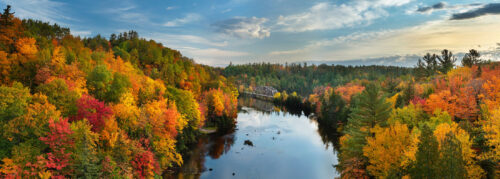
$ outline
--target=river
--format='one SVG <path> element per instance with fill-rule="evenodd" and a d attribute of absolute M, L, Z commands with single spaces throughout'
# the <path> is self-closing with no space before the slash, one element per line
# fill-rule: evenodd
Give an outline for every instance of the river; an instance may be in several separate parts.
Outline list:
<path fill-rule="evenodd" d="M 289 178 L 320 179 L 330 179 L 339 176 L 334 167 L 337 163 L 336 151 L 328 137 L 321 134 L 316 120 L 299 114 L 294 114 L 280 110 L 271 103 L 249 98 L 239 99 L 240 109 L 238 114 L 236 128 L 233 132 L 223 135 L 211 135 L 202 137 L 197 145 L 191 152 L 189 159 L 185 161 L 180 173 L 166 178 L 201 178 L 206 179 L 243 178 L 257 179 L 262 178 L 282 179 Z"/>

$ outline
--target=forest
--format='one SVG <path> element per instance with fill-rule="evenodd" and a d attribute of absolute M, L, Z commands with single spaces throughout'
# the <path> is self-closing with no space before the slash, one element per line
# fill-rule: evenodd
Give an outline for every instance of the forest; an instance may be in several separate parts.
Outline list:
<path fill-rule="evenodd" d="M 240 64 L 219 68 L 203 65 L 160 43 L 140 37 L 136 30 L 105 36 L 83 37 L 73 36 L 69 28 L 32 19 L 18 19 L 7 5 L 0 18 L 0 178 L 161 178 L 165 173 L 172 172 L 182 166 L 191 147 L 196 144 L 205 129 L 214 129 L 221 133 L 234 130 L 238 111 L 238 98 L 240 93 L 251 92 L 259 86 L 271 86 L 280 91 L 273 96 L 274 103 L 314 118 L 321 133 L 327 133 L 323 140 L 332 141 L 337 151 L 338 164 L 330 169 L 338 171 L 340 178 L 497 178 L 500 174 L 500 63 L 483 59 L 478 51 L 472 49 L 459 60 L 451 51 L 444 50 L 439 54 L 425 54 L 413 68 L 390 66 L 309 65 L 305 63 L 275 64 L 266 63 Z"/>
<path fill-rule="evenodd" d="M 179 52 L 154 41 L 140 38 L 137 32 L 132 31 L 111 35 L 109 39 L 99 35 L 89 38 L 74 37 L 69 29 L 55 24 L 28 19 L 20 20 L 7 5 L 0 17 L 0 172 L 0 178 L 144 178 L 161 177 L 162 173 L 182 165 L 184 154 L 200 135 L 200 128 L 209 127 L 223 131 L 233 127 L 237 113 L 237 89 L 222 76 L 220 70 L 196 63 Z"/>
<path fill-rule="evenodd" d="M 412 68 L 389 66 L 356 66 L 328 65 L 324 64 L 320 65 L 307 65 L 307 63 L 292 63 L 283 65 L 279 64 L 263 63 L 252 63 L 254 64 L 235 65 L 231 64 L 223 69 L 223 74 L 228 78 L 232 79 L 240 91 L 251 91 L 258 86 L 271 86 L 280 91 L 295 92 L 301 95 L 311 95 L 316 87 L 325 86 L 336 86 L 348 83 L 354 80 L 378 80 L 390 76 L 397 76 L 408 75 L 412 73 Z"/>
<path fill-rule="evenodd" d="M 301 110 L 307 115 L 311 112 L 319 123 L 319 130 L 327 131 L 328 137 L 340 150 L 337 154 L 340 163 L 335 167 L 343 178 L 498 178 L 500 172 L 500 63 L 482 59 L 478 51 L 470 50 L 463 58 L 460 65 L 455 65 L 457 58 L 449 50 L 443 50 L 440 55 L 428 54 L 420 59 L 411 73 L 398 76 L 391 74 L 374 80 L 358 78 L 337 86 L 329 85 L 316 87 L 309 96 L 302 97 L 295 92 L 289 94 L 285 91 L 276 93 L 273 102 L 292 110 Z"/>

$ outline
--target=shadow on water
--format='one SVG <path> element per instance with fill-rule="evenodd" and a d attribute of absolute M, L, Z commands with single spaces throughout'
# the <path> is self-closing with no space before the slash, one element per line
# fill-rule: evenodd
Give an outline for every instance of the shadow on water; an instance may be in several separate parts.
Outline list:
<path fill-rule="evenodd" d="M 260 178 L 303 177 L 322 178 L 326 176 L 332 178 L 338 175 L 332 166 L 336 164 L 336 149 L 339 135 L 337 134 L 333 124 L 327 120 L 316 120 L 314 114 L 304 115 L 304 112 L 275 106 L 273 103 L 251 98 L 240 98 L 238 102 L 239 106 L 239 115 L 236 129 L 225 134 L 213 134 L 200 137 L 196 146 L 192 148 L 185 158 L 182 168 L 174 174 L 165 174 L 163 178 L 221 178 L 217 172 L 227 172 L 228 176 L 222 176 L 222 178 L 231 178 L 236 174 L 236 178 Z M 285 171 L 266 171 L 266 168 L 273 169 L 273 167 L 262 167 L 268 165 L 273 165 L 278 166 L 286 165 L 273 170 L 283 170 L 283 167 L 292 169 L 286 172 L 290 174 L 281 175 L 280 173 Z M 300 175 L 313 166 L 317 168 L 326 168 L 317 172 L 321 174 Z M 304 157 L 297 160 L 295 154 Z M 247 171 L 241 171 L 242 167 Z"/>

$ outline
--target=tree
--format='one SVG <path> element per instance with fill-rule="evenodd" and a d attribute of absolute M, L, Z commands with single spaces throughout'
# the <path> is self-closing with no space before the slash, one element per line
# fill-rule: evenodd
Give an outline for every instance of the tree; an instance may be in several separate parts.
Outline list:
<path fill-rule="evenodd" d="M 75 144 L 75 176 L 86 178 L 98 178 L 100 173 L 99 168 L 99 160 L 97 157 L 97 142 L 99 141 L 98 134 L 91 131 L 91 126 L 87 120 L 81 120 L 75 122 L 71 124 L 71 130 L 73 131 L 72 138 L 74 138 Z"/>
<path fill-rule="evenodd" d="M 421 134 L 419 138 L 420 142 L 418 145 L 418 150 L 416 154 L 416 161 L 413 167 L 410 171 L 411 178 L 427 178 L 429 179 L 434 178 L 438 178 L 439 166 L 439 145 L 438 141 L 434 135 L 432 130 L 426 125 L 423 126 Z"/>
<path fill-rule="evenodd" d="M 363 133 L 363 136 L 369 136 L 368 130 L 362 130 L 362 128 L 370 129 L 376 126 L 374 125 L 386 126 L 387 119 L 389 119 L 391 112 L 391 104 L 387 102 L 380 92 L 380 88 L 373 84 L 369 84 L 359 97 L 359 102 L 356 104 L 351 113 L 348 120 L 349 124 L 347 129 L 347 133 L 353 135 L 351 136 L 356 136 L 359 132 Z"/>
<path fill-rule="evenodd" d="M 63 80 L 58 78 L 47 83 L 39 85 L 36 89 L 36 91 L 46 94 L 50 103 L 55 105 L 62 113 L 63 117 L 67 117 L 71 116 L 76 115 L 78 108 L 77 110 L 76 102 L 79 98 L 77 93 L 69 90 L 65 80 Z"/>
<path fill-rule="evenodd" d="M 136 155 L 134 160 L 132 161 L 132 165 L 134 169 L 134 173 L 137 178 L 142 178 L 140 179 L 148 178 L 152 178 L 158 171 L 157 163 L 155 159 L 154 158 L 154 154 L 150 151 L 146 151 L 139 153 Z"/>
<path fill-rule="evenodd" d="M 4 85 L 9 83 L 10 81 L 10 77 L 11 66 L 11 62 L 9 58 L 8 60 L 8 54 L 5 52 L 4 51 L 0 51 L 0 85 Z"/>
<path fill-rule="evenodd" d="M 378 178 L 386 178 L 392 175 L 396 175 L 401 178 L 403 174 L 402 169 L 404 168 L 403 163 L 405 159 L 406 155 L 405 155 L 411 147 L 413 141 L 411 133 L 407 126 L 408 125 L 396 123 L 386 128 L 381 128 L 377 126 L 371 130 L 375 132 L 375 137 L 367 137 L 367 145 L 363 147 L 363 155 L 367 157 L 369 162 L 367 169 L 370 174 Z"/>
<path fill-rule="evenodd" d="M 40 137 L 40 140 L 50 147 L 50 151 L 47 155 L 46 164 L 47 168 L 54 170 L 54 177 L 61 176 L 67 176 L 72 173 L 70 168 L 72 161 L 71 154 L 69 151 L 73 149 L 74 145 L 74 140 L 71 136 L 73 132 L 70 128 L 70 124 L 68 123 L 67 119 L 60 119 L 57 122 L 51 119 L 49 122 L 50 133 L 45 137 Z"/>
<path fill-rule="evenodd" d="M 452 52 L 447 50 L 448 49 L 444 49 L 441 53 L 442 55 L 441 57 L 437 56 L 437 57 L 439 61 L 439 69 L 441 72 L 441 73 L 445 74 L 452 69 L 453 69 L 456 58 L 454 57 Z"/>
<path fill-rule="evenodd" d="M 21 39 L 17 40 L 15 45 L 18 52 L 25 56 L 30 57 L 32 58 L 38 51 L 36 44 L 35 46 L 36 40 L 33 38 L 19 38 Z"/>
<path fill-rule="evenodd" d="M 482 62 L 479 58 L 480 58 L 480 53 L 476 50 L 472 49 L 469 51 L 470 52 L 465 54 L 462 60 L 462 64 L 463 66 L 472 67 L 474 65 L 478 64 Z"/>
<path fill-rule="evenodd" d="M 437 55 L 433 54 L 432 56 L 430 53 L 427 53 L 424 57 L 417 62 L 416 73 L 417 71 L 416 75 L 421 78 L 424 77 L 429 77 L 435 74 L 438 69 L 438 64 L 436 58 L 437 60 Z"/>
<path fill-rule="evenodd" d="M 88 76 L 87 79 L 87 84 L 89 89 L 89 93 L 93 95 L 98 99 L 104 102 L 106 98 L 110 87 L 110 83 L 112 82 L 112 77 L 113 79 L 112 73 L 108 70 L 106 66 L 102 65 L 97 65 Z"/>
<path fill-rule="evenodd" d="M 88 95 L 83 95 L 77 102 L 78 112 L 77 110 L 77 115 L 71 117 L 71 121 L 75 121 L 85 119 L 87 119 L 92 126 L 92 131 L 100 131 L 104 125 L 105 124 L 104 120 L 112 116 L 112 112 L 111 109 L 102 102 Z"/>
<path fill-rule="evenodd" d="M 23 115 L 30 99 L 32 99 L 28 88 L 23 87 L 23 85 L 19 83 L 15 82 L 11 87 L 4 86 L 0 86 L 0 122 L 5 122 L 13 118 Z"/>
<path fill-rule="evenodd" d="M 440 178 L 457 179 L 462 179 L 467 178 L 465 164 L 466 164 L 462 156 L 462 149 L 460 143 L 457 139 L 452 132 L 449 132 L 444 140 L 440 150 L 441 154 L 440 163 L 439 162 L 440 170 Z"/>
<path fill-rule="evenodd" d="M 105 100 L 106 98 L 106 102 L 114 102 L 114 103 L 118 102 L 122 94 L 123 94 L 128 91 L 126 90 L 132 86 L 128 77 L 122 74 L 118 73 L 115 72 L 113 76 L 113 80 L 108 91 Z"/>

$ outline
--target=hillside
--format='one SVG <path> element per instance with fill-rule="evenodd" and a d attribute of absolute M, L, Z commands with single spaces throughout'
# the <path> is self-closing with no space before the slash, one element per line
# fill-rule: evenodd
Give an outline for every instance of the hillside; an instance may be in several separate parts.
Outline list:
<path fill-rule="evenodd" d="M 220 73 L 218 69 L 196 63 L 179 52 L 154 41 L 141 38 L 136 32 L 132 31 L 111 35 L 109 39 L 99 35 L 88 38 L 74 37 L 69 29 L 54 24 L 28 19 L 22 20 L 13 16 L 8 6 L 0 17 L 0 132 L 0 169 L 0 177 L 37 177 L 46 178 L 51 176 L 55 178 L 61 177 L 120 178 L 124 177 L 139 178 L 158 176 L 166 170 L 183 164 L 183 155 L 191 144 L 196 143 L 200 128 L 204 126 L 218 127 L 219 131 L 233 127 L 237 109 L 237 91 Z"/>

